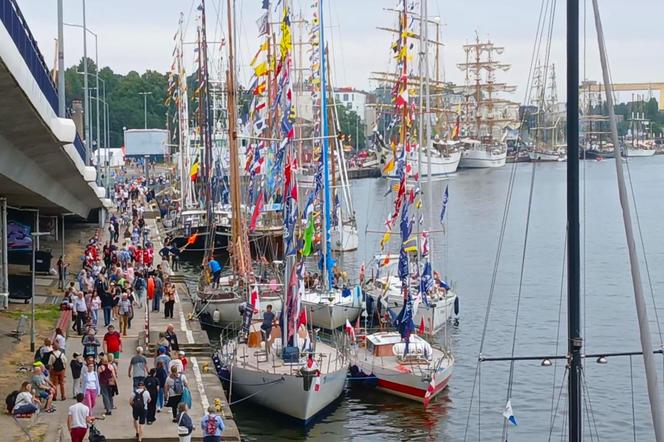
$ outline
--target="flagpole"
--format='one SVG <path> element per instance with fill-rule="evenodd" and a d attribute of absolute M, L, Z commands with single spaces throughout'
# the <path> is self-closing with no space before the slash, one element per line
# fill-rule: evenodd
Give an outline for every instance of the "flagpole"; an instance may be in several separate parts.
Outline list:
<path fill-rule="evenodd" d="M 320 40 L 319 44 L 320 56 L 321 106 L 322 164 L 323 162 L 323 186 L 324 198 L 323 217 L 324 239 L 321 243 L 323 259 L 322 271 L 324 292 L 329 292 L 331 284 L 330 266 L 332 261 L 331 253 L 330 224 L 330 198 L 329 165 L 328 152 L 329 148 L 328 133 L 327 103 L 326 66 L 325 48 L 324 25 L 323 12 L 324 0 L 319 0 L 319 26 Z"/>

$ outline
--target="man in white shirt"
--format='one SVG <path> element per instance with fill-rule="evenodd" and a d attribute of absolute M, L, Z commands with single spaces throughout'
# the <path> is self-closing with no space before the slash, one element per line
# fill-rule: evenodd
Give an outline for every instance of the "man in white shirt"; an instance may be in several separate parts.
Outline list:
<path fill-rule="evenodd" d="M 87 424 L 91 422 L 90 413 L 90 409 L 83 403 L 84 395 L 80 392 L 76 397 L 77 403 L 69 407 L 67 423 L 68 428 L 72 442 L 83 442 L 85 436 L 87 432 Z"/>
<path fill-rule="evenodd" d="M 132 413 L 134 421 L 134 426 L 136 433 L 136 437 L 138 441 L 142 441 L 143 435 L 143 426 L 146 422 L 148 405 L 151 400 L 149 392 L 145 388 L 144 383 L 142 380 L 138 382 L 138 387 L 133 393 L 129 403 L 132 408 Z"/>

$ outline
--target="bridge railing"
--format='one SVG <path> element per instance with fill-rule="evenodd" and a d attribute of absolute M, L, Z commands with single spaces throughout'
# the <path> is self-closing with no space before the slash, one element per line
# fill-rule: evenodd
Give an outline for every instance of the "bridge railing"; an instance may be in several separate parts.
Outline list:
<path fill-rule="evenodd" d="M 16 0 L 0 0 L 0 20 L 4 25 L 22 57 L 53 110 L 58 114 L 58 95 L 57 88 L 49 74 L 49 70 L 25 19 L 22 14 Z M 83 160 L 85 160 L 85 148 L 81 139 L 77 133 L 74 143 L 75 148 Z"/>

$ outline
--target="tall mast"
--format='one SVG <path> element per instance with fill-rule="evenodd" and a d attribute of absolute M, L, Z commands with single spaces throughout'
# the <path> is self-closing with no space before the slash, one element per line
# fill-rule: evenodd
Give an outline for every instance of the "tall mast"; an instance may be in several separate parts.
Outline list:
<path fill-rule="evenodd" d="M 643 292 L 638 254 L 634 238 L 629 200 L 624 177 L 622 160 L 620 150 L 616 121 L 614 113 L 613 93 L 610 80 L 602 25 L 597 0 L 593 0 L 592 3 L 594 12 L 603 78 L 613 144 L 619 194 L 629 254 L 633 286 L 646 376 L 651 413 L 656 440 L 660 442 L 664 440 L 664 424 L 659 393 L 659 388 L 650 331 L 646 304 Z"/>
<path fill-rule="evenodd" d="M 569 362 L 568 398 L 569 402 L 568 410 L 569 442 L 578 442 L 582 440 L 582 364 L 581 351 L 583 344 L 581 333 L 580 294 L 580 236 L 579 185 L 579 25 L 579 0 L 567 0 L 567 142 L 568 150 L 567 173 L 567 213 L 568 235 L 568 352 Z"/>
<path fill-rule="evenodd" d="M 230 162 L 230 190 L 232 215 L 231 226 L 231 235 L 233 243 L 233 263 L 234 271 L 241 276 L 246 276 L 250 269 L 246 233 L 243 228 L 240 193 L 240 176 L 238 160 L 236 105 L 235 70 L 233 9 L 232 0 L 227 0 L 228 47 L 227 92 L 228 122 Z"/>
<path fill-rule="evenodd" d="M 331 231 L 330 218 L 331 207 L 330 194 L 329 165 L 328 152 L 329 150 L 328 129 L 326 63 L 323 10 L 324 6 L 324 0 L 319 0 L 319 28 L 320 40 L 319 44 L 320 56 L 321 105 L 321 123 L 323 178 L 323 191 L 324 195 L 323 218 L 324 237 L 321 245 L 323 254 L 322 276 L 324 291 L 327 292 L 330 288 L 330 264 L 332 263 L 330 229 Z"/>

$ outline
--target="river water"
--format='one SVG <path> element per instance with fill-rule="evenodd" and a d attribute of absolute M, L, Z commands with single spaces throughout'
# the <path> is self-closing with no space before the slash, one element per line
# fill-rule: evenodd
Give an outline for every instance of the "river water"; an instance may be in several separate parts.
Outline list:
<path fill-rule="evenodd" d="M 424 440 L 449 441 L 500 440 L 503 429 L 502 412 L 508 397 L 510 362 L 483 362 L 476 378 L 477 361 L 485 320 L 497 247 L 512 165 L 500 169 L 460 171 L 454 177 L 433 183 L 435 219 L 440 211 L 442 191 L 449 185 L 449 198 L 445 231 L 433 235 L 434 265 L 454 283 L 461 302 L 460 324 L 446 330 L 457 361 L 449 387 L 425 411 L 421 404 L 350 385 L 338 403 L 314 425 L 305 430 L 247 401 L 233 407 L 236 419 L 245 440 Z M 514 355 L 537 355 L 564 354 L 566 350 L 566 314 L 563 281 L 565 226 L 565 163 L 536 164 L 518 317 L 516 313 L 533 164 L 517 164 L 515 183 L 486 330 L 483 356 L 510 356 L 514 342 Z M 624 232 L 618 200 L 614 160 L 582 162 L 582 240 L 584 344 L 587 353 L 641 350 Z M 585 361 L 586 404 L 584 412 L 584 436 L 609 440 L 654 440 L 646 390 L 642 356 L 630 358 L 613 357 L 604 366 L 591 359 Z M 519 362 L 514 365 L 511 403 L 519 426 L 509 428 L 509 441 L 560 440 L 565 429 L 566 387 L 562 387 L 564 365 L 561 361 L 544 368 L 539 361 Z M 653 343 L 658 346 L 662 343 L 645 268 L 646 261 L 663 321 L 664 259 L 664 156 L 631 159 L 629 168 L 645 247 L 645 258 L 639 242 Z M 343 257 L 343 265 L 352 275 L 379 250 L 380 235 L 369 231 L 382 230 L 393 196 L 385 196 L 390 184 L 384 179 L 352 180 L 352 192 L 361 234 L 360 249 Z M 657 354 L 660 390 L 664 390 L 663 357 Z M 442 343 L 444 331 L 436 338 Z"/>

